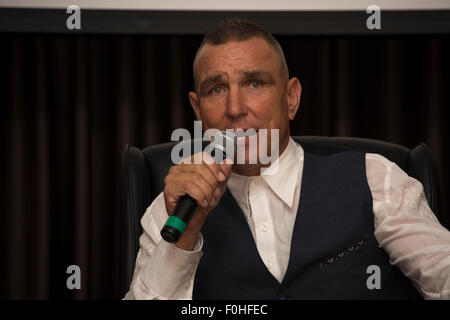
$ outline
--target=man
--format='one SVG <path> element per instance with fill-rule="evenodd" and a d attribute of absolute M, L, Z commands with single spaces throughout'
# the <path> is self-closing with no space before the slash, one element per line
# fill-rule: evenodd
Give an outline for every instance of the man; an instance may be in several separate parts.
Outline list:
<path fill-rule="evenodd" d="M 141 248 L 138 254 L 133 279 L 125 299 L 322 299 L 371 298 L 400 299 L 413 298 L 448 299 L 450 295 L 450 233 L 440 225 L 428 206 L 420 183 L 407 175 L 393 163 L 378 154 L 367 154 L 295 142 L 289 135 L 289 121 L 294 119 L 300 103 L 301 85 L 297 78 L 290 78 L 281 47 L 271 34 L 251 23 L 237 19 L 222 21 L 205 36 L 194 60 L 195 92 L 189 93 L 190 103 L 205 129 L 279 129 L 279 171 L 272 175 L 261 175 L 261 164 L 180 164 L 172 167 L 165 179 L 165 189 L 148 208 L 141 221 L 144 232 L 140 239 Z M 161 239 L 159 232 L 181 196 L 187 194 L 197 201 L 199 208 L 178 242 L 172 245 Z M 378 279 L 369 279 L 368 269 L 378 271 Z"/>

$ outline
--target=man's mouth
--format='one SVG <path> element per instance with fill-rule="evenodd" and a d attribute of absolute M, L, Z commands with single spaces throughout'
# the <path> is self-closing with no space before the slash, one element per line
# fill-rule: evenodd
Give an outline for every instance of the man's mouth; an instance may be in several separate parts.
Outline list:
<path fill-rule="evenodd" d="M 241 128 L 237 129 L 233 129 L 236 136 L 237 146 L 238 147 L 246 147 L 249 145 L 250 139 L 254 136 L 258 134 L 259 130 L 260 129 L 248 128 Z"/>
<path fill-rule="evenodd" d="M 251 128 L 240 128 L 236 129 L 233 129 L 235 134 L 236 135 L 242 137 L 247 136 L 251 136 L 259 132 L 259 129 Z"/>

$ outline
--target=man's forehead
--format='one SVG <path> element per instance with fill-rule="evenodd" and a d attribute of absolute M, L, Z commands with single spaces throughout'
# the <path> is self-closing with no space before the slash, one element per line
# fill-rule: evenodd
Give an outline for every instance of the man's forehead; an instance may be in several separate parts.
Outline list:
<path fill-rule="evenodd" d="M 236 75 L 241 78 L 246 78 L 257 77 L 266 78 L 271 77 L 271 70 L 267 70 L 267 71 L 261 68 L 255 68 L 253 69 L 244 69 L 236 70 Z M 215 80 L 219 81 L 220 80 L 229 80 L 229 73 L 217 70 L 210 70 L 206 73 L 204 78 L 206 78 L 211 81 Z"/>
<path fill-rule="evenodd" d="M 219 45 L 214 45 L 206 44 L 200 49 L 195 62 L 194 69 L 200 77 L 208 76 L 214 74 L 225 73 L 223 74 L 236 73 L 242 73 L 249 70 L 257 70 L 270 72 L 271 70 L 275 70 L 277 63 L 277 55 L 274 49 L 262 38 L 252 38 L 245 41 L 234 41 Z"/>

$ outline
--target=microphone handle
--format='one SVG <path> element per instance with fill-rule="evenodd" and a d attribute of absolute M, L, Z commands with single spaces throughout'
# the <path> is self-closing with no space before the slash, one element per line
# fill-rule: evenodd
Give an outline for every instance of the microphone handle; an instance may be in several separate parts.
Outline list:
<path fill-rule="evenodd" d="M 173 243 L 177 242 L 183 233 L 187 225 L 193 217 L 195 212 L 197 208 L 197 202 L 193 198 L 188 195 L 184 195 L 179 199 L 175 208 L 171 216 L 167 220 L 164 226 L 161 231 L 162 238 L 168 242 Z"/>

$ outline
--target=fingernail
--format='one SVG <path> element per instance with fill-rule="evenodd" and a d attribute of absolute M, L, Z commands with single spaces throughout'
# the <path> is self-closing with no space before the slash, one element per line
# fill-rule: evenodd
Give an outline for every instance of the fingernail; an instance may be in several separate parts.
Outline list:
<path fill-rule="evenodd" d="M 219 181 L 223 182 L 221 181 L 224 181 L 226 179 L 223 173 L 221 172 L 220 171 L 218 175 Z"/>
<path fill-rule="evenodd" d="M 205 198 L 202 202 L 202 203 L 204 207 L 208 207 L 208 202 Z"/>
<path fill-rule="evenodd" d="M 218 188 L 216 188 L 214 192 L 214 196 L 217 197 L 219 197 L 220 193 L 220 189 Z"/>

